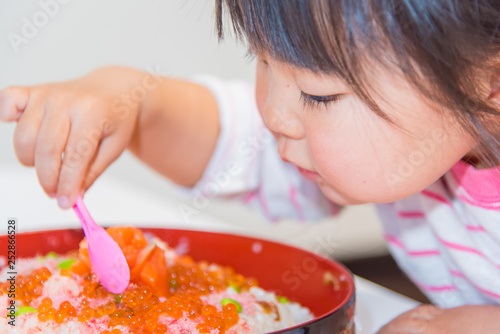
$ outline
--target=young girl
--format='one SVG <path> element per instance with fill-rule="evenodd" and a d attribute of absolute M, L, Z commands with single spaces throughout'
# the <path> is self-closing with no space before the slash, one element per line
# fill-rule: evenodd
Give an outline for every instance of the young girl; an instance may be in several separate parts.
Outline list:
<path fill-rule="evenodd" d="M 237 35 L 248 42 L 250 51 L 258 57 L 255 102 L 250 88 L 241 83 L 225 83 L 213 78 L 199 78 L 196 83 L 156 77 L 130 69 L 114 67 L 100 69 L 74 81 L 30 87 L 10 87 L 0 92 L 0 120 L 18 122 L 13 143 L 20 162 L 36 168 L 43 189 L 64 208 L 70 208 L 80 191 L 84 191 L 127 148 L 148 165 L 181 185 L 192 188 L 194 209 L 210 196 L 238 196 L 271 219 L 287 216 L 312 220 L 336 210 L 334 204 L 377 203 L 392 254 L 414 282 L 427 294 L 436 306 L 423 306 L 402 315 L 381 329 L 379 333 L 498 333 L 500 322 L 500 288 L 500 175 L 496 166 L 500 164 L 500 91 L 500 4 L 491 0 L 426 0 L 382 1 L 300 0 L 216 0 L 219 35 L 223 36 L 222 13 L 228 10 Z"/>

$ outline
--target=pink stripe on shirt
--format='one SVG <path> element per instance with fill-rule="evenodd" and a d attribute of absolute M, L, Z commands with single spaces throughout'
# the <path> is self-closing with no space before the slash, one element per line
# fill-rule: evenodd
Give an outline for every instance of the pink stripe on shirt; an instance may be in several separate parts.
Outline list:
<path fill-rule="evenodd" d="M 292 184 L 289 189 L 289 194 L 290 200 L 297 214 L 297 216 L 300 221 L 305 221 L 301 206 L 300 205 L 296 197 L 297 190 L 296 189 Z"/>
<path fill-rule="evenodd" d="M 269 210 L 268 204 L 265 198 L 263 193 L 262 188 L 259 188 L 258 195 L 259 202 L 261 206 L 263 212 L 265 216 L 273 222 L 277 221 L 277 218 L 272 216 Z"/>
<path fill-rule="evenodd" d="M 250 192 L 246 194 L 245 195 L 242 201 L 243 201 L 244 204 L 247 204 L 252 201 L 255 197 L 257 192 L 255 191 L 251 191 L 253 192 Z"/>
<path fill-rule="evenodd" d="M 429 285 L 423 284 L 419 282 L 415 282 L 417 286 L 423 290 L 428 291 L 436 292 L 449 291 L 453 291 L 457 290 L 457 287 L 453 285 L 442 285 L 444 286 Z"/>
<path fill-rule="evenodd" d="M 397 214 L 399 217 L 404 218 L 424 218 L 426 217 L 424 213 L 420 211 L 398 211 Z"/>
<path fill-rule="evenodd" d="M 472 253 L 480 256 L 485 257 L 483 253 L 476 249 L 475 248 L 450 242 L 438 237 L 438 240 L 444 245 L 449 248 L 461 251 Z"/>
<path fill-rule="evenodd" d="M 477 249 L 469 246 L 462 245 L 455 243 L 447 241 L 443 239 L 436 235 L 436 238 L 445 246 L 451 249 L 452 249 L 469 253 L 477 255 L 482 257 L 488 260 L 491 264 L 500 269 L 500 265 L 498 264 L 493 263 L 491 259 L 490 259 L 483 253 Z"/>
<path fill-rule="evenodd" d="M 489 290 L 482 288 L 470 281 L 463 273 L 450 269 L 449 272 L 453 275 L 457 277 L 463 278 L 465 279 L 477 289 L 482 292 L 488 295 L 496 298 L 500 298 L 500 294 L 498 294 Z"/>
<path fill-rule="evenodd" d="M 223 151 L 222 152 L 220 159 L 221 162 L 227 161 L 227 156 L 231 153 L 232 147 L 234 144 L 237 133 L 237 129 L 238 129 L 234 116 L 231 120 L 230 128 L 229 137 L 227 140 L 227 145 Z M 233 94 L 228 93 L 225 95 L 229 97 L 230 109 L 232 111 L 238 110 L 235 104 L 235 102 L 233 98 Z M 224 86 L 225 90 L 229 90 L 229 88 Z M 226 130 L 227 132 L 227 129 L 223 129 Z"/>
<path fill-rule="evenodd" d="M 406 250 L 407 254 L 412 257 L 426 256 L 439 255 L 440 255 L 440 251 L 438 250 L 430 250 L 416 251 L 412 251 Z"/>
<path fill-rule="evenodd" d="M 340 211 L 340 209 L 339 205 L 336 204 L 330 201 L 329 200 L 329 204 L 332 216 L 333 215 L 338 215 Z"/>
<path fill-rule="evenodd" d="M 485 228 L 482 226 L 476 226 L 470 225 L 466 225 L 466 229 L 470 231 L 482 232 L 486 232 Z"/>
<path fill-rule="evenodd" d="M 450 202 L 440 195 L 437 194 L 429 191 L 428 190 L 424 190 L 420 193 L 424 196 L 440 202 L 449 206 L 452 206 Z"/>
<path fill-rule="evenodd" d="M 455 270 L 451 269 L 448 271 L 453 275 L 457 277 L 464 278 L 466 278 L 464 274 Z"/>
<path fill-rule="evenodd" d="M 404 243 L 394 236 L 385 233 L 385 237 L 388 242 L 402 249 L 406 252 L 408 256 L 412 257 L 427 256 L 439 255 L 441 251 L 437 250 L 419 250 L 417 251 L 409 250 L 405 247 Z"/>
<path fill-rule="evenodd" d="M 396 237 L 386 233 L 384 236 L 387 241 L 392 244 L 399 247 L 400 248 L 404 249 L 405 247 L 402 241 L 401 241 L 397 238 Z"/>
<path fill-rule="evenodd" d="M 476 285 L 474 286 L 480 291 L 486 294 L 496 298 L 500 298 L 500 294 L 495 293 L 491 291 L 484 289 Z"/>

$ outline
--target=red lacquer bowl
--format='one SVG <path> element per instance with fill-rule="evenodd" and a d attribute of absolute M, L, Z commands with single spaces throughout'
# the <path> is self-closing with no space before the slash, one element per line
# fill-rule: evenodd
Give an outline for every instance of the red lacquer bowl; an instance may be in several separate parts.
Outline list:
<path fill-rule="evenodd" d="M 307 307 L 316 315 L 315 319 L 297 326 L 272 333 L 337 334 L 354 333 L 354 283 L 351 273 L 339 263 L 300 249 L 270 241 L 228 234 L 174 229 L 142 228 L 145 233 L 151 233 L 167 242 L 171 246 L 183 249 L 197 261 L 203 260 L 233 267 L 235 271 L 247 276 L 256 277 L 261 287 L 298 302 Z M 16 258 L 43 255 L 51 251 L 62 253 L 77 249 L 79 243 L 83 237 L 83 230 L 68 229 L 17 234 L 16 239 Z M 0 255 L 6 256 L 8 245 L 7 236 L 0 236 Z"/>

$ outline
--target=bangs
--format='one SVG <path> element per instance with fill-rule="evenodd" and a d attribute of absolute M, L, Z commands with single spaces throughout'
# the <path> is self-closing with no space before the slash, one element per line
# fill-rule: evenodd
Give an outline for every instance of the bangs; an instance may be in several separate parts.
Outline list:
<path fill-rule="evenodd" d="M 232 26 L 237 38 L 247 42 L 251 51 L 269 56 L 275 60 L 317 73 L 322 73 L 337 76 L 353 88 L 354 92 L 360 96 L 376 114 L 389 121 L 389 117 L 381 110 L 368 93 L 363 66 L 366 62 L 366 53 L 362 50 L 368 47 L 383 50 L 380 46 L 375 46 L 380 39 L 375 34 L 375 22 L 371 20 L 367 3 L 358 1 L 342 0 L 333 1 L 325 0 L 216 0 L 217 31 L 221 40 L 224 36 L 223 23 L 223 9 L 227 10 L 232 22 Z"/>
<path fill-rule="evenodd" d="M 217 10 L 219 39 L 223 37 L 222 20 L 222 1 L 226 6 L 232 19 L 234 31 L 240 40 L 246 40 L 251 50 L 259 53 L 268 55 L 275 60 L 313 71 L 334 74 L 344 77 L 348 75 L 349 63 L 356 63 L 353 41 L 352 34 L 344 24 L 342 4 L 340 0 L 336 11 L 330 11 L 326 1 L 288 0 L 260 0 L 255 1 L 239 0 L 218 0 Z"/>

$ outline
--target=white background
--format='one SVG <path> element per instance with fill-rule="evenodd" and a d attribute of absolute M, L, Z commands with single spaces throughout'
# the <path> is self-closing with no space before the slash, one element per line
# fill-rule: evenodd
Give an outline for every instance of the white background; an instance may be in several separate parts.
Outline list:
<path fill-rule="evenodd" d="M 145 69 L 149 68 L 158 69 L 166 76 L 189 77 L 196 74 L 207 73 L 227 78 L 253 79 L 253 63 L 246 58 L 246 48 L 230 39 L 220 45 L 216 38 L 212 1 L 178 0 L 85 0 L 59 0 L 66 3 L 44 9 L 44 5 L 55 1 L 5 0 L 0 2 L 0 88 L 10 85 L 27 85 L 68 79 L 82 75 L 97 67 L 110 64 L 120 64 Z M 319 236 L 330 235 L 325 252 L 340 258 L 374 256 L 386 252 L 374 210 L 371 206 L 361 206 L 347 209 L 339 219 L 327 219 L 311 227 L 288 222 L 270 226 L 255 214 L 238 205 L 214 202 L 195 219 L 202 221 L 216 221 L 228 231 L 236 226 L 250 233 L 269 237 L 317 250 Z M 1 196 L 0 216 L 22 216 L 28 225 L 40 224 L 40 228 L 55 228 L 68 221 L 77 222 L 71 212 L 59 212 L 55 202 L 45 199 L 36 181 L 33 170 L 26 170 L 17 162 L 12 146 L 12 137 L 15 124 L 0 124 L 0 173 L 10 173 L 14 170 L 17 178 L 24 180 L 9 185 L 10 189 L 0 186 L 0 191 L 12 193 L 17 192 L 16 196 Z M 120 203 L 98 203 L 92 200 L 91 192 L 106 191 L 103 187 L 136 187 L 138 193 L 146 191 L 154 195 L 158 202 L 145 207 L 137 204 L 137 215 L 127 215 L 130 222 L 140 220 L 141 210 L 152 210 L 159 205 L 172 208 L 170 215 L 162 215 L 158 209 L 157 221 L 182 226 L 176 209 L 185 199 L 178 197 L 169 182 L 143 166 L 126 153 L 104 174 L 111 182 L 98 181 L 89 194 L 89 209 L 106 206 L 105 215 L 94 217 L 98 222 L 107 224 L 124 219 L 120 212 Z M 15 35 L 27 39 L 16 47 L 10 41 Z M 49 211 L 38 209 L 35 202 L 52 207 Z M 37 31 L 26 28 L 33 23 Z M 195 224 L 190 227 L 200 228 Z"/>

